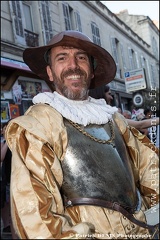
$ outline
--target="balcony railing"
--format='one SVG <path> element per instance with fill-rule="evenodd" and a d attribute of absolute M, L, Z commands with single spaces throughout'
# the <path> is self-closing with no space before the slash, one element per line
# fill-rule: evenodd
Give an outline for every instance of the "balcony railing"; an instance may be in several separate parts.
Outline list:
<path fill-rule="evenodd" d="M 24 29 L 25 33 L 26 46 L 27 45 L 29 47 L 35 47 L 39 46 L 39 40 L 38 39 L 39 35 L 26 29 Z"/>

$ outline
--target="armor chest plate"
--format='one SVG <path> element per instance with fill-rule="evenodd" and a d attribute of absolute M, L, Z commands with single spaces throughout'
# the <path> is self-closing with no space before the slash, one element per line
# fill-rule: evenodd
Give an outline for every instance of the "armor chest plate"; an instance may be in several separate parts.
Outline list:
<path fill-rule="evenodd" d="M 95 198 L 118 203 L 124 207 L 135 208 L 137 204 L 137 197 L 133 174 L 130 164 L 130 159 L 128 154 L 122 137 L 117 126 L 114 126 L 115 132 L 115 142 L 114 140 L 115 147 L 109 144 L 104 144 L 96 142 L 85 135 L 74 127 L 65 119 L 65 125 L 67 129 L 68 139 L 68 145 L 66 154 L 64 159 L 62 162 L 62 166 L 64 177 L 62 187 L 62 191 L 66 199 L 77 198 Z M 93 136 L 99 139 L 108 140 L 111 134 L 109 124 L 99 126 L 95 125 L 90 125 L 84 128 L 85 131 L 90 133 Z"/>

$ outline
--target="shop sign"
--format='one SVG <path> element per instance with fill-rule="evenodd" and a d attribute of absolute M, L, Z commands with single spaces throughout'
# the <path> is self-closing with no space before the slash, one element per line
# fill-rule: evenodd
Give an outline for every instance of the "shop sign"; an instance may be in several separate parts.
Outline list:
<path fill-rule="evenodd" d="M 143 103 L 143 98 L 141 94 L 135 94 L 135 96 L 133 98 L 133 102 L 136 107 L 138 107 L 142 105 Z"/>
<path fill-rule="evenodd" d="M 136 69 L 131 71 L 125 72 L 125 81 L 126 91 L 129 92 L 133 92 L 139 90 L 146 89 L 146 82 L 145 78 L 144 69 L 142 68 L 140 69 Z"/>

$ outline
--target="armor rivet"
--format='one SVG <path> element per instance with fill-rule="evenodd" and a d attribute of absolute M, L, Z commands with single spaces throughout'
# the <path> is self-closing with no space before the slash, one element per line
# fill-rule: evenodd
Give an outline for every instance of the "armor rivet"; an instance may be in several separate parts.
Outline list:
<path fill-rule="evenodd" d="M 69 205 L 72 205 L 72 202 L 70 200 L 66 203 Z"/>

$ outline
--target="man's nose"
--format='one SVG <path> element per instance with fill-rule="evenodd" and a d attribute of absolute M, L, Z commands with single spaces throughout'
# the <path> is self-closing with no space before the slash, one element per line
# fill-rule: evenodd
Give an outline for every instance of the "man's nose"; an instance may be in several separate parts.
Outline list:
<path fill-rule="evenodd" d="M 76 58 L 77 57 L 72 56 L 74 57 L 70 57 L 69 60 L 69 66 L 70 68 L 74 68 L 78 66 L 78 62 Z"/>

